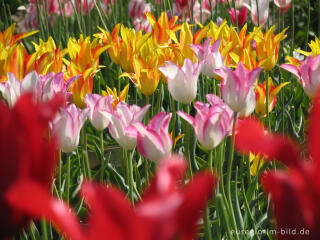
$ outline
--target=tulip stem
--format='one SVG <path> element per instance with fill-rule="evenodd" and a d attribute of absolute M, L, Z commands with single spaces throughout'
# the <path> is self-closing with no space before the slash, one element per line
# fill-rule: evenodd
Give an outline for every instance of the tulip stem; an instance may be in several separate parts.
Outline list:
<path fill-rule="evenodd" d="M 305 44 L 306 51 L 307 49 L 309 45 L 308 46 L 309 38 L 310 24 L 310 8 L 311 8 L 310 4 L 310 0 L 308 2 L 308 14 L 307 29 L 307 33 L 306 31 L 307 35 L 306 40 L 306 46 Z"/>
<path fill-rule="evenodd" d="M 48 233 L 47 224 L 45 220 L 43 218 L 41 221 L 41 227 L 43 235 L 43 240 L 48 240 Z"/>
<path fill-rule="evenodd" d="M 266 78 L 266 110 L 265 108 L 266 114 L 266 124 L 269 130 L 270 128 L 270 123 L 269 108 L 269 73 L 270 72 L 266 71 L 266 76 L 265 74 Z"/>
<path fill-rule="evenodd" d="M 236 112 L 234 112 L 234 117 L 232 127 L 231 145 L 230 147 L 229 158 L 227 174 L 227 190 L 229 205 L 230 215 L 231 215 L 234 227 L 234 230 L 237 230 L 237 224 L 235 218 L 232 201 L 231 192 L 231 182 L 232 168 L 234 156 L 235 135 L 235 130 L 237 117 L 238 113 Z M 236 234 L 236 239 L 240 239 L 239 238 Z"/>
<path fill-rule="evenodd" d="M 147 186 L 149 183 L 149 166 L 148 161 L 145 157 L 144 159 L 145 169 L 145 179 Z M 149 122 L 149 113 L 150 113 L 148 110 L 145 116 L 145 125 L 147 126 Z M 149 97 L 150 96 L 144 96 L 146 97 L 145 100 L 145 105 L 148 105 L 150 100 Z"/>
<path fill-rule="evenodd" d="M 86 134 L 87 124 L 85 123 L 81 131 L 82 131 L 82 151 L 83 165 L 83 171 L 85 172 L 85 176 L 90 180 L 92 178 L 91 175 L 90 165 L 89 163 L 87 151 L 87 136 Z"/>
<path fill-rule="evenodd" d="M 172 137 L 173 143 L 176 143 L 175 142 L 175 130 L 176 120 L 176 116 L 175 101 L 171 95 L 172 114 Z M 175 144 L 174 144 L 173 145 L 172 150 L 174 151 Z"/>
<path fill-rule="evenodd" d="M 208 165 L 210 172 L 213 172 L 213 165 L 212 167 L 213 163 L 213 150 L 210 150 L 209 153 L 209 158 Z"/>
<path fill-rule="evenodd" d="M 258 24 L 257 22 L 258 27 L 260 24 L 260 20 L 259 11 L 258 0 L 256 0 L 256 4 L 257 16 Z"/>
<path fill-rule="evenodd" d="M 66 202 L 69 203 L 70 203 L 70 181 L 71 165 L 71 154 L 68 154 L 67 157 L 67 171 L 66 186 Z"/>
<path fill-rule="evenodd" d="M 58 177 L 58 185 L 59 189 L 60 199 L 62 199 L 62 163 L 61 154 L 61 150 L 59 150 L 59 162 Z"/>
<path fill-rule="evenodd" d="M 210 220 L 210 210 L 208 205 L 205 210 L 203 219 L 204 221 L 204 225 L 205 237 L 204 239 L 208 240 L 212 240 L 212 236 Z"/>
<path fill-rule="evenodd" d="M 129 198 L 132 205 L 134 204 L 133 189 L 133 168 L 132 159 L 128 159 L 128 153 L 126 149 L 124 149 L 124 153 L 127 166 L 127 172 L 129 175 L 128 177 L 129 181 Z"/>
<path fill-rule="evenodd" d="M 185 157 L 186 157 L 188 161 L 188 166 L 189 174 L 191 179 L 193 178 L 193 174 L 191 161 L 190 154 L 190 127 L 188 123 L 186 121 L 185 126 Z M 190 114 L 190 104 L 186 104 L 186 111 L 189 116 Z"/>
<path fill-rule="evenodd" d="M 239 33 L 238 19 L 237 14 L 235 0 L 232 0 L 234 12 L 235 14 L 235 21 L 237 29 L 237 33 Z"/>
<path fill-rule="evenodd" d="M 101 157 L 101 161 L 100 176 L 100 182 L 103 182 L 104 176 L 105 163 L 104 150 L 104 144 L 103 135 L 103 131 L 104 130 L 100 131 L 100 143 Z"/>

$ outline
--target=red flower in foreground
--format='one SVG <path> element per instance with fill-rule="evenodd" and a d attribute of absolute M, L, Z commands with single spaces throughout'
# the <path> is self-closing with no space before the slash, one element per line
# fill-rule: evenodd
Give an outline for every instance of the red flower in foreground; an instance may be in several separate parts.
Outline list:
<path fill-rule="evenodd" d="M 315 240 L 320 239 L 320 173 L 320 154 L 319 141 L 320 127 L 319 123 L 320 115 L 320 92 L 318 92 L 313 104 L 308 134 L 308 147 L 309 153 L 306 160 L 302 159 L 297 145 L 288 139 L 280 135 L 267 133 L 258 121 L 251 119 L 244 120 L 238 130 L 239 130 L 236 140 L 236 148 L 240 151 L 247 153 L 252 152 L 265 154 L 271 159 L 275 159 L 285 164 L 288 168 L 284 170 L 269 171 L 261 176 L 261 180 L 265 193 L 270 194 L 273 204 L 276 221 L 277 239 L 282 240 L 295 239 L 304 240 L 302 239 Z"/>
<path fill-rule="evenodd" d="M 90 207 L 90 213 L 88 219 L 87 227 L 83 230 L 74 212 L 70 210 L 66 204 L 52 197 L 38 184 L 28 181 L 21 182 L 12 187 L 7 196 L 11 203 L 37 217 L 45 217 L 52 222 L 70 239 L 75 240 L 92 240 L 101 239 L 124 240 L 149 240 L 180 239 L 189 240 L 194 239 L 197 229 L 197 225 L 200 215 L 213 191 L 216 183 L 216 177 L 209 173 L 200 173 L 194 176 L 194 179 L 185 186 L 179 186 L 178 184 L 186 169 L 185 160 L 178 156 L 174 156 L 162 160 L 156 175 L 143 197 L 143 201 L 139 202 L 133 208 L 122 193 L 115 188 L 87 182 L 82 187 L 82 194 L 86 202 Z M 23 195 L 24 201 L 19 201 Z M 26 194 L 32 190 L 32 194 Z"/>
<path fill-rule="evenodd" d="M 54 115 L 63 103 L 63 98 L 57 97 L 49 102 L 35 104 L 31 94 L 26 94 L 18 100 L 13 109 L 11 109 L 0 101 L 0 157 L 1 155 L 0 167 L 0 239 L 13 234 L 28 221 L 28 217 L 21 211 L 7 204 L 4 197 L 5 193 L 14 182 L 19 180 L 22 181 L 30 179 L 39 183 L 50 190 L 50 183 L 55 164 L 56 143 L 54 139 L 48 140 L 48 121 L 52 119 Z M 32 195 L 32 191 L 28 191 L 27 195 Z M 23 201 L 23 196 L 19 201 Z"/>

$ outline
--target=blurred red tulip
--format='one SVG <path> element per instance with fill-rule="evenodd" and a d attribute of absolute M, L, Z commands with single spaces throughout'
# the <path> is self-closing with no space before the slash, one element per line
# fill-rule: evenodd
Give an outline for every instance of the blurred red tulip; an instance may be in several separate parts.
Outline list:
<path fill-rule="evenodd" d="M 282 240 L 304 239 L 313 240 L 320 239 L 320 230 L 319 226 L 320 222 L 320 177 L 319 173 L 320 169 L 320 156 L 319 141 L 320 127 L 319 123 L 320 115 L 320 91 L 314 100 L 310 119 L 308 135 L 308 151 L 307 160 L 303 160 L 296 144 L 281 135 L 272 134 L 267 132 L 257 120 L 250 119 L 244 120 L 239 127 L 236 139 L 236 148 L 240 151 L 247 153 L 252 152 L 257 153 L 259 152 L 268 156 L 268 159 L 277 159 L 289 168 L 285 171 L 279 170 L 265 173 L 261 176 L 261 180 L 265 193 L 270 194 L 273 204 L 276 221 L 277 239 Z"/>
<path fill-rule="evenodd" d="M 186 186 L 179 186 L 179 182 L 184 174 L 186 169 L 186 164 L 183 158 L 177 156 L 173 156 L 162 160 L 155 177 L 150 186 L 146 191 L 141 201 L 133 208 L 125 198 L 124 194 L 115 188 L 88 182 L 84 183 L 82 187 L 82 194 L 86 202 L 90 207 L 90 212 L 86 229 L 82 228 L 73 211 L 69 210 L 67 205 L 53 198 L 39 184 L 28 181 L 21 182 L 12 187 L 7 196 L 10 202 L 33 216 L 44 217 L 53 222 L 69 239 L 76 240 L 91 240 L 102 239 L 125 240 L 146 240 L 151 239 L 155 240 L 178 239 L 183 239 L 190 240 L 196 238 L 197 226 L 201 213 L 214 190 L 216 182 L 216 177 L 210 173 L 199 173 L 195 175 L 193 180 L 189 182 Z M 34 193 L 29 195 L 21 202 L 21 197 L 30 192 Z"/>
<path fill-rule="evenodd" d="M 49 192 L 52 175 L 56 162 L 56 142 L 54 138 L 48 139 L 48 121 L 50 121 L 63 103 L 63 98 L 58 96 L 46 103 L 34 103 L 32 94 L 27 94 L 20 97 L 13 108 L 11 109 L 0 101 L 0 154 L 1 158 L 0 169 L 0 239 L 7 236 L 8 237 L 14 233 L 27 223 L 28 219 L 27 215 L 23 212 L 12 206 L 7 203 L 4 197 L 6 192 L 15 181 L 23 181 L 29 179 L 37 182 L 47 188 Z M 32 195 L 31 189 L 27 194 Z M 20 201 L 24 200 L 23 196 Z"/>

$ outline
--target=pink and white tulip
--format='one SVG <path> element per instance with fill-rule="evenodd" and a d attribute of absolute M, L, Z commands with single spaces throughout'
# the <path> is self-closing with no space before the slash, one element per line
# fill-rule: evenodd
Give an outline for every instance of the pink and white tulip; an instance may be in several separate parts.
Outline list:
<path fill-rule="evenodd" d="M 111 114 L 109 114 L 110 119 L 110 123 L 108 128 L 111 135 L 117 142 L 120 146 L 121 145 L 124 149 L 129 150 L 133 149 L 136 145 L 137 140 L 135 136 L 130 135 L 126 130 L 129 127 L 133 125 L 142 121 L 148 109 L 149 109 L 150 105 L 147 105 L 142 108 L 136 105 L 128 105 L 127 103 L 121 102 L 117 104 L 115 111 Z"/>
<path fill-rule="evenodd" d="M 128 134 L 137 138 L 137 148 L 140 154 L 146 158 L 152 161 L 157 162 L 163 157 L 171 155 L 172 144 L 172 140 L 168 130 L 169 125 L 171 117 L 171 113 L 167 114 L 164 112 L 160 112 L 152 118 L 147 127 L 140 122 L 135 124 L 131 127 L 127 129 Z"/>
<path fill-rule="evenodd" d="M 198 78 L 202 68 L 202 62 L 197 63 L 193 64 L 191 60 L 186 58 L 182 67 L 181 68 L 174 63 L 167 60 L 165 66 L 159 67 L 159 69 L 167 79 L 168 89 L 173 98 L 177 101 L 182 103 L 187 104 L 191 103 L 195 98 L 197 93 L 197 84 Z"/>
<path fill-rule="evenodd" d="M 59 94 L 63 94 L 66 99 L 72 95 L 67 91 L 70 86 L 78 77 L 78 76 L 71 78 L 65 83 L 63 72 L 57 74 L 51 73 L 44 75 L 40 75 L 34 71 L 29 73 L 25 76 L 21 82 L 11 73 L 7 73 L 8 79 L 5 83 L 0 83 L 0 91 L 3 97 L 7 102 L 10 107 L 13 107 L 20 95 L 26 92 L 33 92 L 36 101 L 46 101 L 52 99 L 55 95 Z"/>
<path fill-rule="evenodd" d="M 176 112 L 178 115 L 185 120 L 194 127 L 194 131 L 197 138 L 199 142 L 205 149 L 210 150 L 216 147 L 231 132 L 233 117 L 233 113 L 231 109 L 218 97 L 209 93 L 206 97 L 211 106 L 211 107 L 207 104 L 203 103 L 199 101 L 195 102 L 194 106 L 197 111 L 195 118 L 181 111 Z"/>
<path fill-rule="evenodd" d="M 245 70 L 244 65 L 240 62 L 237 68 L 234 72 L 229 68 L 225 67 L 221 69 L 216 71 L 219 76 L 223 78 L 221 86 L 221 94 L 224 101 L 233 111 L 240 113 L 240 116 L 248 116 L 254 111 L 256 102 L 255 97 L 254 85 L 262 69 L 261 67 L 256 68 L 251 71 Z"/>
<path fill-rule="evenodd" d="M 190 45 L 191 48 L 197 57 L 199 62 L 202 62 L 202 68 L 201 72 L 208 77 L 215 77 L 215 75 L 214 71 L 223 67 L 223 60 L 222 56 L 219 51 L 221 40 L 222 39 L 220 39 L 216 41 L 212 44 L 210 44 L 212 38 L 208 38 L 204 43 L 203 45 Z"/>
<path fill-rule="evenodd" d="M 81 110 L 77 108 L 73 103 L 67 107 L 61 109 L 61 113 L 57 114 L 55 118 L 51 124 L 52 131 L 54 135 L 56 135 L 59 141 L 59 147 L 61 151 L 67 153 L 71 152 L 76 149 L 79 143 L 80 131 L 86 121 L 89 110 L 88 108 Z"/>
<path fill-rule="evenodd" d="M 316 57 L 310 56 L 308 57 L 301 63 L 299 68 L 296 66 L 289 64 L 282 64 L 280 67 L 290 72 L 296 76 L 299 79 L 302 86 L 307 95 L 311 98 L 315 97 L 315 95 L 320 86 L 320 55 L 314 56 Z"/>
<path fill-rule="evenodd" d="M 45 101 L 51 99 L 56 95 L 59 94 L 63 94 L 68 102 L 71 102 L 71 94 L 68 90 L 72 83 L 79 78 L 80 75 L 71 78 L 66 81 L 65 81 L 63 72 L 59 72 L 61 73 L 53 74 L 55 73 L 50 73 L 46 75 L 39 75 L 39 79 L 40 83 L 39 87 L 41 88 L 39 91 L 39 100 Z"/>
<path fill-rule="evenodd" d="M 112 105 L 113 97 L 109 95 L 104 97 L 100 95 L 96 94 L 87 94 L 84 100 L 88 108 L 89 108 L 89 112 L 88 117 L 91 123 L 96 129 L 101 131 L 108 127 L 110 120 L 110 112 L 112 115 L 113 109 Z"/>
<path fill-rule="evenodd" d="M 257 0 L 258 4 L 258 7 L 257 6 L 256 0 L 251 0 L 251 6 L 247 5 L 246 5 L 251 12 L 252 20 L 255 25 L 259 25 L 263 26 L 267 21 L 269 14 L 269 0 Z M 258 21 L 258 15 L 259 15 L 259 22 Z M 258 10 L 259 8 L 259 13 L 260 14 L 258 14 Z"/>
<path fill-rule="evenodd" d="M 275 5 L 279 7 L 280 8 L 284 8 L 288 7 L 291 3 L 292 0 L 274 0 Z"/>

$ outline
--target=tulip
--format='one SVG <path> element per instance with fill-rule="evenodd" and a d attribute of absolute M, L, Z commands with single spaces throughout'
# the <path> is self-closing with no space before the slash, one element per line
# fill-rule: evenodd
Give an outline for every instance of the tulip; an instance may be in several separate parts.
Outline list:
<path fill-rule="evenodd" d="M 82 186 L 81 192 L 85 201 L 90 207 L 90 215 L 86 224 L 83 224 L 78 220 L 74 211 L 70 210 L 66 204 L 54 198 L 40 186 L 29 181 L 20 182 L 13 186 L 7 194 L 7 198 L 11 203 L 27 212 L 31 215 L 39 218 L 44 217 L 55 225 L 68 239 L 81 240 L 104 239 L 109 238 L 115 240 L 127 239 L 136 240 L 142 240 L 157 239 L 161 240 L 174 239 L 196 239 L 201 212 L 205 207 L 207 201 L 214 191 L 218 179 L 212 173 L 204 172 L 200 172 L 194 175 L 194 178 L 184 185 L 178 183 L 184 182 L 183 178 L 186 168 L 185 160 L 178 156 L 171 156 L 173 157 L 163 159 L 150 185 L 143 196 L 142 200 L 132 207 L 125 198 L 124 194 L 113 186 L 105 186 L 89 182 L 85 182 Z M 38 200 L 43 198 L 43 202 Z"/>
<path fill-rule="evenodd" d="M 290 5 L 291 1 L 292 0 L 274 0 L 274 3 L 280 8 L 285 8 Z"/>
<path fill-rule="evenodd" d="M 0 42 L 5 48 L 10 47 L 11 47 L 21 40 L 25 38 L 33 35 L 38 32 L 38 30 L 36 31 L 20 33 L 16 35 L 14 35 L 16 23 L 14 23 L 3 32 L 0 31 Z"/>
<path fill-rule="evenodd" d="M 201 72 L 205 75 L 210 78 L 215 77 L 215 75 L 214 71 L 217 69 L 221 68 L 223 65 L 223 61 L 222 56 L 219 51 L 221 40 L 218 40 L 212 44 L 210 44 L 212 38 L 208 38 L 204 43 L 202 47 L 202 45 L 190 45 L 190 46 L 196 55 L 198 59 L 199 62 L 203 62 Z"/>
<path fill-rule="evenodd" d="M 137 138 L 137 148 L 140 154 L 146 158 L 150 160 L 155 162 L 159 162 L 161 158 L 171 155 L 172 144 L 172 139 L 169 133 L 168 134 L 168 129 L 171 117 L 171 113 L 167 114 L 164 112 L 160 112 L 152 118 L 148 126 L 144 126 L 141 122 L 135 124 L 131 127 L 127 129 L 128 134 Z"/>
<path fill-rule="evenodd" d="M 109 114 L 106 115 L 105 113 L 111 113 L 113 112 L 113 108 L 111 104 L 113 100 L 112 96 L 108 95 L 108 96 L 103 97 L 97 94 L 87 94 L 87 95 L 84 100 L 87 105 L 87 108 L 89 108 L 88 118 L 92 124 L 96 129 L 101 131 L 108 127 L 110 121 Z"/>
<path fill-rule="evenodd" d="M 99 64 L 99 56 L 109 47 L 105 46 L 102 46 L 98 39 L 96 39 L 91 42 L 90 37 L 84 38 L 82 34 L 78 40 L 74 38 L 70 38 L 68 42 L 68 51 L 70 58 L 70 62 L 65 60 L 68 64 L 66 75 L 69 78 L 76 76 L 81 75 L 76 82 L 71 85 L 70 90 L 72 93 L 73 104 L 74 102 L 78 107 L 83 108 L 85 107 L 84 98 L 87 94 L 92 92 L 93 86 L 93 78 L 96 73 L 101 67 Z"/>
<path fill-rule="evenodd" d="M 129 135 L 125 129 L 131 126 L 142 121 L 146 113 L 150 106 L 151 105 L 147 105 L 142 108 L 136 105 L 129 105 L 121 101 L 116 107 L 115 111 L 111 114 L 109 114 L 110 122 L 108 129 L 111 135 L 124 149 L 129 150 L 133 149 L 136 145 L 137 140 L 136 136 Z"/>
<path fill-rule="evenodd" d="M 61 151 L 67 153 L 71 152 L 76 149 L 79 143 L 80 131 L 85 122 L 87 118 L 88 112 L 90 111 L 88 108 L 81 110 L 77 108 L 73 103 L 67 107 L 61 109 L 61 113 L 56 116 L 51 125 L 52 130 L 54 134 L 58 137 L 59 141 L 59 147 Z"/>
<path fill-rule="evenodd" d="M 236 137 L 236 146 L 239 151 L 247 154 L 250 152 L 269 156 L 266 160 L 275 160 L 279 161 L 286 166 L 286 170 L 274 170 L 266 172 L 260 177 L 263 188 L 266 194 L 270 195 L 276 222 L 277 239 L 281 240 L 296 239 L 289 233 L 280 231 L 284 229 L 294 229 L 298 232 L 302 232 L 308 229 L 308 234 L 299 236 L 299 239 L 306 240 L 315 240 L 320 238 L 320 231 L 319 227 L 320 221 L 320 208 L 319 204 L 320 198 L 319 178 L 320 164 L 319 138 L 320 130 L 319 124 L 320 112 L 320 92 L 318 91 L 314 98 L 312 110 L 309 121 L 308 137 L 307 144 L 307 151 L 300 149 L 294 141 L 285 137 L 281 134 L 274 134 L 267 132 L 263 126 L 255 120 L 251 119 L 244 120 L 242 124 L 238 127 L 238 133 Z M 304 154 L 300 154 L 303 150 Z"/>
<path fill-rule="evenodd" d="M 266 84 L 268 84 L 268 100 L 269 102 L 268 111 L 271 112 L 275 106 L 275 105 L 277 101 L 277 95 L 283 87 L 289 84 L 289 82 L 285 82 L 275 87 L 274 88 L 272 80 L 269 76 L 268 81 L 264 81 L 263 84 L 257 84 L 255 92 L 256 94 L 256 103 L 255 112 L 263 118 L 266 114 Z"/>
<path fill-rule="evenodd" d="M 247 18 L 247 9 L 246 7 L 242 7 L 240 11 L 238 10 L 236 10 L 236 13 L 233 7 L 230 11 L 229 9 L 228 12 L 231 18 L 232 23 L 235 24 L 236 24 L 236 16 L 237 18 L 238 27 L 239 27 L 243 26 L 246 22 Z"/>
<path fill-rule="evenodd" d="M 106 87 L 107 91 L 102 90 L 102 96 L 106 96 L 108 95 L 112 96 L 113 99 L 112 104 L 113 108 L 115 109 L 118 103 L 126 100 L 130 84 L 128 83 L 121 91 L 119 95 L 120 96 L 118 96 L 116 88 L 114 88 L 112 89 L 107 86 Z"/>
<path fill-rule="evenodd" d="M 250 9 L 252 17 L 252 20 L 255 25 L 260 25 L 262 26 L 266 24 L 268 18 L 269 12 L 269 0 L 258 0 L 256 3 L 256 0 L 252 0 L 251 2 L 251 6 L 248 6 L 248 9 Z M 257 7 L 257 3 L 258 1 L 258 5 Z"/>
<path fill-rule="evenodd" d="M 255 46 L 256 54 L 258 61 L 258 66 L 263 67 L 265 71 L 269 71 L 273 69 L 277 63 L 278 57 L 279 52 L 280 42 L 286 38 L 286 37 L 285 33 L 288 28 L 285 29 L 280 33 L 275 36 L 274 35 L 274 30 L 275 26 L 273 26 L 263 35 L 261 31 L 257 33 L 256 37 L 254 38 L 255 40 Z"/>
<path fill-rule="evenodd" d="M 259 155 L 259 153 L 255 155 L 251 153 L 249 154 L 250 168 L 250 173 L 252 176 L 256 176 L 259 171 L 263 165 L 265 161 L 263 155 L 262 157 L 260 153 Z"/>
<path fill-rule="evenodd" d="M 67 91 L 69 87 L 78 77 L 78 76 L 72 78 L 65 82 L 63 73 L 55 74 L 51 73 L 43 76 L 38 74 L 34 71 L 25 76 L 21 83 L 12 73 L 7 73 L 8 79 L 5 83 L 0 83 L 0 91 L 3 97 L 7 102 L 10 107 L 13 107 L 20 95 L 26 92 L 33 92 L 36 101 L 45 101 L 51 99 L 56 95 L 60 94 L 64 95 L 67 100 L 69 94 Z"/>
<path fill-rule="evenodd" d="M 163 73 L 167 80 L 168 89 L 173 98 L 177 101 L 182 103 L 187 104 L 191 103 L 195 98 L 197 93 L 197 81 L 200 73 L 202 69 L 202 62 L 193 64 L 191 60 L 186 58 L 182 67 L 181 68 L 175 64 L 169 61 L 166 61 L 166 65 L 158 68 Z"/>
<path fill-rule="evenodd" d="M 54 116 L 63 103 L 63 98 L 58 96 L 46 103 L 35 103 L 32 95 L 29 93 L 21 96 L 11 110 L 0 101 L 0 111 L 1 115 L 0 122 L 0 152 L 1 156 L 0 177 L 0 226 L 0 239 L 8 239 L 15 234 L 17 234 L 19 229 L 26 227 L 30 219 L 30 215 L 21 209 L 9 204 L 5 198 L 6 191 L 16 182 L 33 181 L 43 187 L 46 194 L 50 194 L 51 190 L 51 186 L 52 176 L 56 167 L 57 159 L 57 143 L 55 138 L 48 139 L 48 123 Z M 30 191 L 27 195 L 33 195 L 31 188 Z M 23 195 L 19 201 L 24 201 Z"/>
<path fill-rule="evenodd" d="M 170 21 L 166 12 L 162 12 L 157 22 L 156 18 L 150 13 L 146 13 L 146 16 L 148 20 L 152 26 L 152 37 L 156 45 L 161 44 L 167 44 L 171 42 L 171 37 L 173 33 L 174 35 L 176 31 L 180 29 L 181 25 L 176 23 L 178 19 L 178 17 L 176 16 L 172 17 Z"/>
<path fill-rule="evenodd" d="M 194 131 L 197 138 L 200 143 L 205 149 L 210 150 L 214 148 L 231 132 L 233 117 L 233 113 L 231 109 L 220 99 L 216 96 L 211 94 L 207 94 L 207 99 L 211 105 L 211 107 L 207 104 L 198 101 L 193 105 L 198 112 L 195 118 L 181 111 L 179 111 L 176 113 L 194 127 Z"/>
<path fill-rule="evenodd" d="M 320 55 L 314 56 L 316 57 L 311 56 L 307 57 L 306 60 L 301 63 L 299 69 L 297 66 L 289 64 L 282 64 L 280 67 L 290 72 L 296 76 L 300 81 L 300 82 L 306 93 L 310 98 L 314 98 L 317 91 L 320 85 Z"/>
<path fill-rule="evenodd" d="M 256 102 L 255 99 L 254 85 L 257 79 L 262 68 L 258 67 L 251 71 L 245 70 L 244 65 L 240 62 L 237 68 L 234 72 L 229 68 L 225 67 L 215 72 L 223 78 L 221 86 L 221 94 L 224 101 L 232 110 L 236 112 L 240 112 L 240 116 L 247 116 L 251 114 L 254 110 Z"/>

